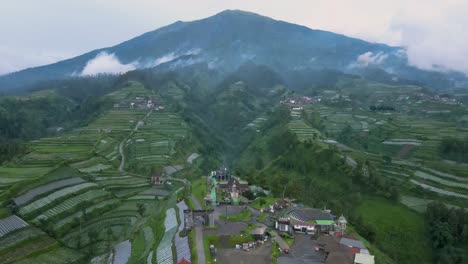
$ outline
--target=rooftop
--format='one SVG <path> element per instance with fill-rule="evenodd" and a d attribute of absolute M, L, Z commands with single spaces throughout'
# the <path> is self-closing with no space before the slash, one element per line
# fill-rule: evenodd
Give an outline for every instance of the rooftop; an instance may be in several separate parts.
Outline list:
<path fill-rule="evenodd" d="M 375 262 L 374 256 L 372 255 L 357 253 L 355 256 L 354 263 L 359 264 L 374 264 Z"/>
<path fill-rule="evenodd" d="M 340 244 L 345 245 L 349 247 L 359 248 L 362 249 L 366 249 L 365 245 L 361 241 L 347 238 L 341 238 L 340 243 Z"/>
<path fill-rule="evenodd" d="M 291 210 L 289 214 L 291 217 L 299 221 L 306 222 L 314 221 L 319 220 L 333 220 L 333 218 L 329 212 L 320 209 L 308 208 L 296 208 L 292 210 Z"/>

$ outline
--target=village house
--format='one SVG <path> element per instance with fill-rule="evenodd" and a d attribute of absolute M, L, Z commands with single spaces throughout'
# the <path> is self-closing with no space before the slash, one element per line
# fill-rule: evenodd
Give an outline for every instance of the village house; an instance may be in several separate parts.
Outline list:
<path fill-rule="evenodd" d="M 160 185 L 164 184 L 165 180 L 165 178 L 159 174 L 154 174 L 151 178 L 151 184 L 154 185 Z"/>
<path fill-rule="evenodd" d="M 343 237 L 340 240 L 340 244 L 341 244 L 350 248 L 353 254 L 361 253 L 361 249 L 363 252 L 364 253 L 368 253 L 368 251 L 364 244 L 361 241 Z"/>
<path fill-rule="evenodd" d="M 223 181 L 218 183 L 216 187 L 216 191 L 220 194 L 224 194 L 225 196 L 230 198 L 233 203 L 235 204 L 239 203 L 240 198 L 243 192 L 244 192 L 250 189 L 248 184 L 246 181 L 242 181 L 239 179 L 235 177 L 230 177 L 229 181 Z"/>
<path fill-rule="evenodd" d="M 299 233 L 311 234 L 315 234 L 317 232 L 323 233 L 327 233 L 335 230 L 335 223 L 330 212 L 331 211 L 312 208 L 295 207 L 297 208 L 287 209 L 286 213 L 284 213 L 282 217 L 276 221 L 275 226 L 278 231 L 288 232 L 290 229 L 285 227 L 286 222 L 285 219 L 289 220 L 289 225 L 292 231 Z"/>

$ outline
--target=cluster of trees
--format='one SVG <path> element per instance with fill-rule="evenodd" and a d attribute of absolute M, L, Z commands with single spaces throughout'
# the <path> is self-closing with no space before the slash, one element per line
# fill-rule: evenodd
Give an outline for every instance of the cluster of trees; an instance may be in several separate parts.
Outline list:
<path fill-rule="evenodd" d="M 120 82 L 117 77 L 106 75 L 101 76 L 77 78 L 62 80 L 44 82 L 36 84 L 30 88 L 33 92 L 29 95 L 22 95 L 18 97 L 9 96 L 0 98 L 0 150 L 0 163 L 10 160 L 16 156 L 24 154 L 28 150 L 27 145 L 23 142 L 34 139 L 55 134 L 59 126 L 65 129 L 83 125 L 89 122 L 103 111 L 110 108 L 112 104 L 111 100 L 100 96 L 118 88 Z M 44 90 L 50 90 L 50 92 L 40 92 Z"/>
<path fill-rule="evenodd" d="M 399 202 L 399 193 L 397 187 L 386 177 L 379 173 L 379 171 L 367 160 L 363 163 L 358 164 L 357 169 L 353 171 L 353 179 L 355 183 L 358 183 L 365 188 L 367 193 L 373 193 L 377 195 L 382 196 L 395 202 Z"/>
<path fill-rule="evenodd" d="M 459 162 L 468 162 L 468 137 L 464 139 L 461 139 L 452 137 L 448 137 L 443 139 L 440 143 L 439 148 L 440 155 L 444 158 L 452 160 Z"/>
<path fill-rule="evenodd" d="M 372 111 L 395 111 L 395 107 L 391 106 L 381 105 L 372 105 L 368 108 Z"/>
<path fill-rule="evenodd" d="M 464 251 L 460 248 L 468 242 L 468 213 L 462 209 L 447 208 L 444 204 L 438 203 L 430 203 L 427 208 L 426 214 L 428 225 L 428 231 L 432 246 L 435 252 L 436 262 L 439 263 L 455 263 L 453 264 L 463 263 L 463 259 Z"/>

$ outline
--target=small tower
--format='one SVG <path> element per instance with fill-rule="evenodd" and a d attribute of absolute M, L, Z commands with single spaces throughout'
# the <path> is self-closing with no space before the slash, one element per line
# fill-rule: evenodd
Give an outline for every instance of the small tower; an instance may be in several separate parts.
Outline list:
<path fill-rule="evenodd" d="M 338 226 L 342 233 L 344 234 L 345 231 L 347 226 L 347 222 L 346 218 L 342 215 L 338 218 Z"/>

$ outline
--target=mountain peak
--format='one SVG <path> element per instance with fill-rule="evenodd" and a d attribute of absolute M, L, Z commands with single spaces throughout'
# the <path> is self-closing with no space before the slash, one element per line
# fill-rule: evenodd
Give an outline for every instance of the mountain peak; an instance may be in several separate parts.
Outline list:
<path fill-rule="evenodd" d="M 225 10 L 220 12 L 213 16 L 231 15 L 245 15 L 262 16 L 256 13 L 242 10 L 238 9 L 227 9 Z"/>

